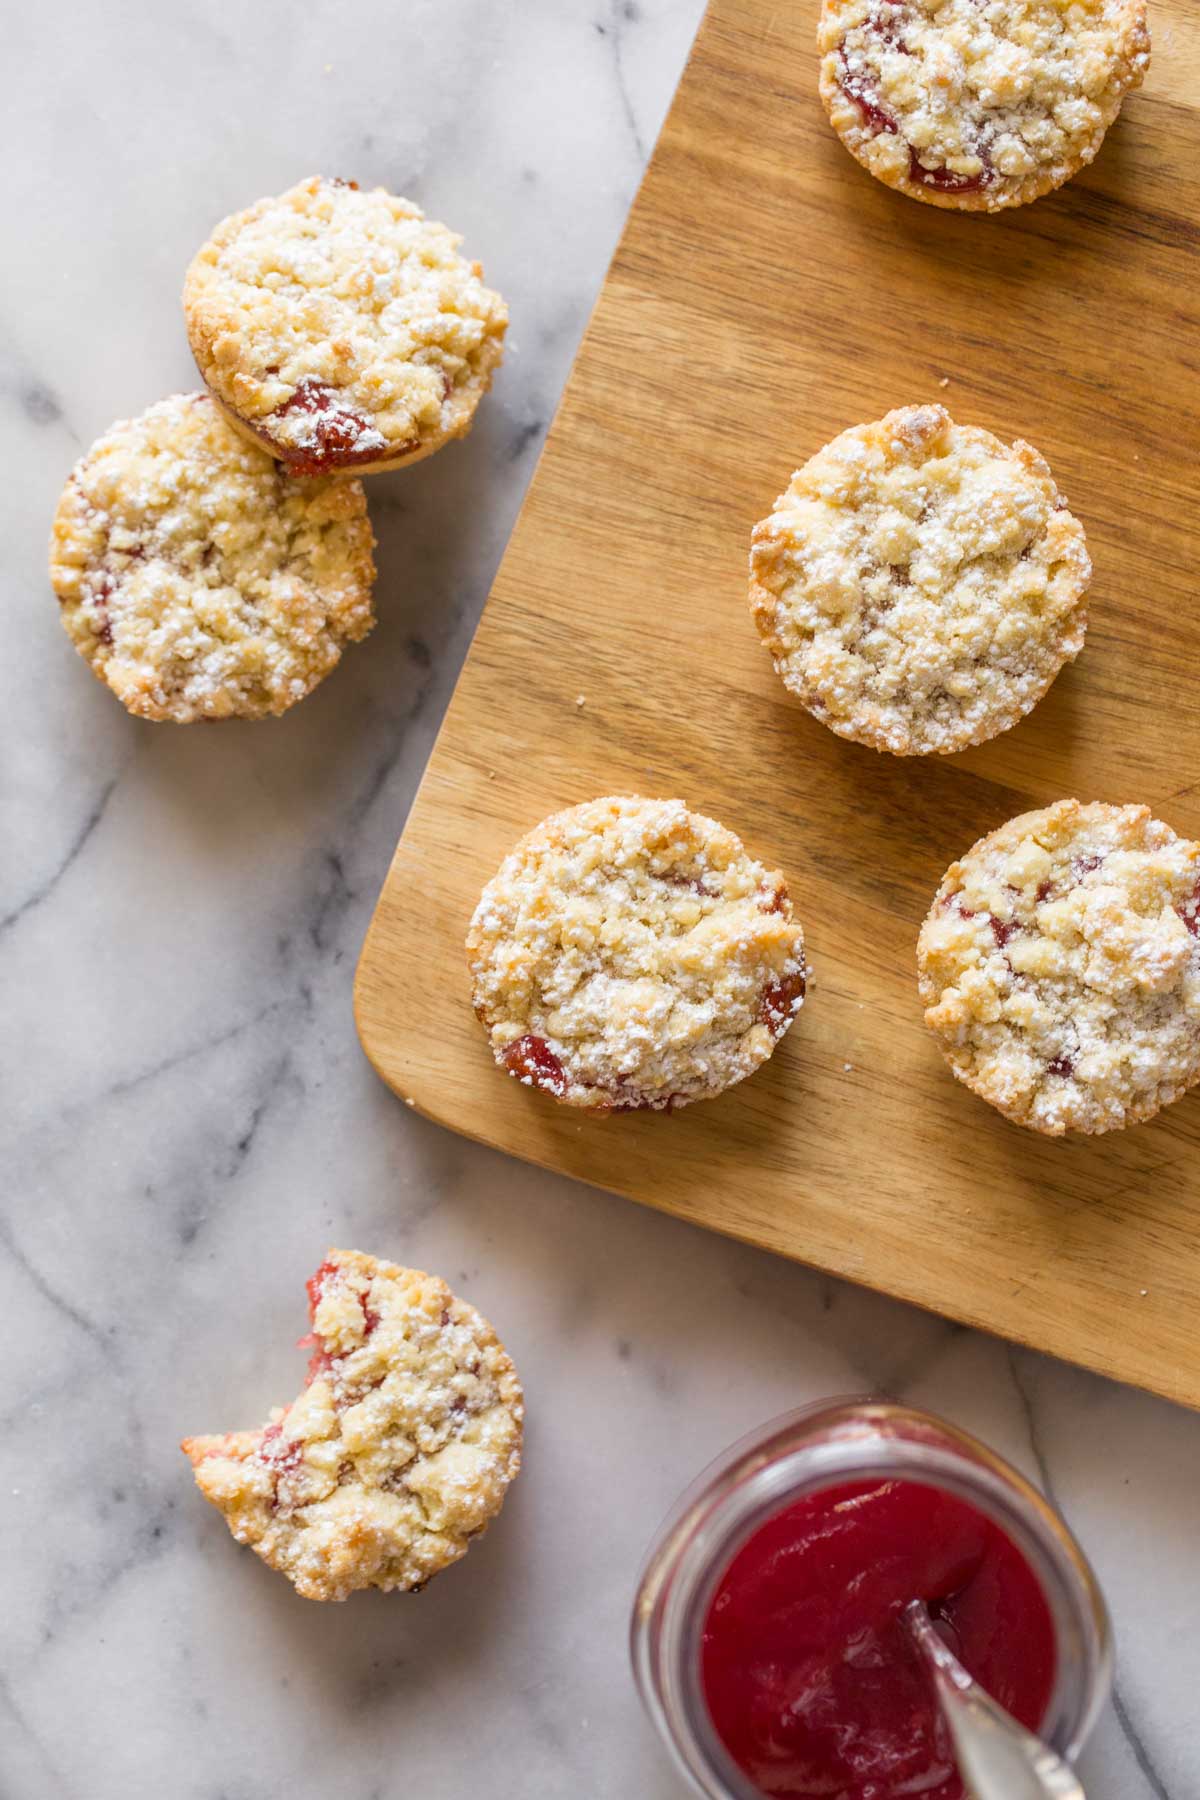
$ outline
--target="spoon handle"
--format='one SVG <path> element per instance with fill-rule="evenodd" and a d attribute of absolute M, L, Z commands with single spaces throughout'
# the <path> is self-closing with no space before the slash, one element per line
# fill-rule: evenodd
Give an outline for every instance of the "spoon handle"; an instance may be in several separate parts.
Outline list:
<path fill-rule="evenodd" d="M 904 1609 L 904 1620 L 933 1680 L 943 1716 L 950 1731 L 960 1772 L 975 1800 L 1087 1800 L 1077 1777 L 1049 1746 L 1023 1728 L 974 1681 L 940 1637 L 923 1602 L 913 1601 Z"/>

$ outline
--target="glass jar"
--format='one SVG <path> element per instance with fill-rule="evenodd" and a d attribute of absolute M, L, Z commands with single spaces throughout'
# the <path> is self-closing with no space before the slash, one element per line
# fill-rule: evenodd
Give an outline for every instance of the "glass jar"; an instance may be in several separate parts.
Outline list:
<path fill-rule="evenodd" d="M 737 1550 L 770 1516 L 806 1494 L 847 1481 L 890 1477 L 924 1483 L 947 1491 L 986 1514 L 1020 1548 L 1041 1584 L 1053 1620 L 1057 1654 L 1056 1680 L 1040 1733 L 1069 1763 L 1077 1757 L 1110 1690 L 1112 1675 L 1111 1631 L 1104 1599 L 1084 1555 L 1058 1512 L 1013 1467 L 969 1434 L 932 1414 L 884 1401 L 851 1399 L 819 1402 L 771 1421 L 740 1441 L 705 1470 L 678 1502 L 651 1548 L 638 1588 L 631 1629 L 633 1668 L 643 1703 L 682 1771 L 708 1800 L 761 1800 L 761 1792 L 739 1771 L 717 1736 L 703 1699 L 700 1671 L 701 1634 L 717 1585 Z"/>

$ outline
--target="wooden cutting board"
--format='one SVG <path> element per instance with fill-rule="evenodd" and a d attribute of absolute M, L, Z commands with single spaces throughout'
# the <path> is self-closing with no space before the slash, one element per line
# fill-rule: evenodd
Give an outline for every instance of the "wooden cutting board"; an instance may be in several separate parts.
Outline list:
<path fill-rule="evenodd" d="M 815 5 L 713 0 L 608 278 L 377 907 L 357 973 L 356 1014 L 365 1051 L 383 1078 L 428 1117 L 506 1151 L 1197 1406 L 1200 1402 L 1200 1089 L 1151 1123 L 1091 1141 L 1048 1142 L 1005 1122 L 952 1079 L 923 1027 L 915 987 L 914 938 L 944 868 L 977 837 L 1019 811 L 1064 797 L 1146 802 L 1179 831 L 1200 837 L 1200 531 L 1196 523 L 1200 409 L 1200 13 L 1194 0 L 1153 6 L 1154 65 L 1092 167 L 1059 193 L 999 218 L 960 216 L 895 196 L 864 174 L 832 136 L 816 94 Z M 893 759 L 838 740 L 787 697 L 752 629 L 746 599 L 747 536 L 801 461 L 840 429 L 909 401 L 943 400 L 957 418 L 1039 446 L 1086 526 L 1095 566 L 1087 647 L 1029 719 L 995 742 L 953 759 Z M 816 975 L 802 1015 L 767 1068 L 722 1098 L 675 1114 L 582 1119 L 498 1072 L 471 1010 L 462 939 L 478 893 L 516 837 L 546 814 L 589 797 L 624 792 L 679 797 L 733 827 L 757 856 L 787 872 Z"/>

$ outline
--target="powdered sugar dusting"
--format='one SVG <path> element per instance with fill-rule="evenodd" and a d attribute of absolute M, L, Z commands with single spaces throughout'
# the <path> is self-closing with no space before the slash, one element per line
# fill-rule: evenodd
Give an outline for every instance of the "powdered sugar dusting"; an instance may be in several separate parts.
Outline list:
<path fill-rule="evenodd" d="M 820 89 L 835 128 L 856 157 L 885 183 L 937 204 L 995 209 L 1028 201 L 1058 185 L 1094 157 L 1125 96 L 1145 76 L 1150 49 L 1144 0 L 1092 0 L 1067 6 L 1055 0 L 824 0 L 817 42 L 823 54 Z"/>
<path fill-rule="evenodd" d="M 843 432 L 800 469 L 752 538 L 750 598 L 756 625 L 784 682 L 832 731 L 894 754 L 950 753 L 1006 730 L 1037 703 L 1063 665 L 1081 649 L 1087 624 L 1083 598 L 1092 572 L 1081 525 L 1064 506 L 1045 460 L 1020 439 L 1010 448 L 981 428 L 955 426 L 942 406 L 899 408 L 879 422 Z"/>
<path fill-rule="evenodd" d="M 733 833 L 675 800 L 607 797 L 550 817 L 521 841 L 483 892 L 466 939 L 476 1005 L 498 1062 L 518 1079 L 572 1105 L 597 1111 L 666 1110 L 718 1093 L 764 1062 L 799 1009 L 804 993 L 804 939 L 781 876 L 751 859 Z"/>
<path fill-rule="evenodd" d="M 358 1253 L 332 1250 L 309 1286 L 316 1348 L 304 1393 L 260 1431 L 188 1439 L 184 1444 L 202 1491 L 224 1513 L 234 1536 L 290 1578 L 305 1598 L 342 1599 L 359 1587 L 414 1589 L 459 1557 L 496 1514 L 520 1465 L 523 1412 L 522 1392 L 510 1359 L 486 1322 L 436 1278 Z"/>
<path fill-rule="evenodd" d="M 273 459 L 247 445 L 229 428 L 209 396 L 176 395 L 111 428 L 76 466 L 61 497 L 53 528 L 50 571 L 65 627 L 81 654 L 131 712 L 173 722 L 278 714 L 304 696 L 337 664 L 345 643 L 363 638 L 372 626 L 373 540 L 361 484 L 351 481 L 298 482 L 282 474 Z"/>
<path fill-rule="evenodd" d="M 1047 1134 L 1107 1131 L 1149 1117 L 1200 1079 L 1200 942 L 1193 929 L 1200 882 L 1200 845 L 1181 838 L 1142 807 L 1066 802 L 1016 818 L 981 841 L 948 871 L 919 937 L 918 964 L 925 1016 L 956 1076 L 1011 1118 Z"/>

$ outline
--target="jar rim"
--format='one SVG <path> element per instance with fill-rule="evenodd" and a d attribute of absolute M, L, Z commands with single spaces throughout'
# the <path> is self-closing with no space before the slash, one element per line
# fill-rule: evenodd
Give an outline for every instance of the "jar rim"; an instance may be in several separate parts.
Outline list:
<path fill-rule="evenodd" d="M 717 1587 L 730 1562 L 750 1536 L 790 1501 L 848 1479 L 901 1478 L 940 1488 L 980 1509 L 1014 1542 L 1031 1566 L 1051 1612 L 1056 1644 L 1056 1682 L 1040 1729 L 1068 1762 L 1078 1755 L 1108 1694 L 1112 1673 L 1111 1627 L 1103 1596 L 1087 1559 L 1056 1507 L 1007 1461 L 964 1429 L 930 1412 L 872 1396 L 819 1402 L 766 1421 L 713 1461 L 684 1492 L 659 1531 L 643 1566 L 633 1613 L 631 1649 L 640 1696 L 681 1769 L 710 1800 L 761 1800 L 761 1790 L 748 1784 L 716 1734 L 703 1695 L 700 1671 L 701 1632 Z"/>

